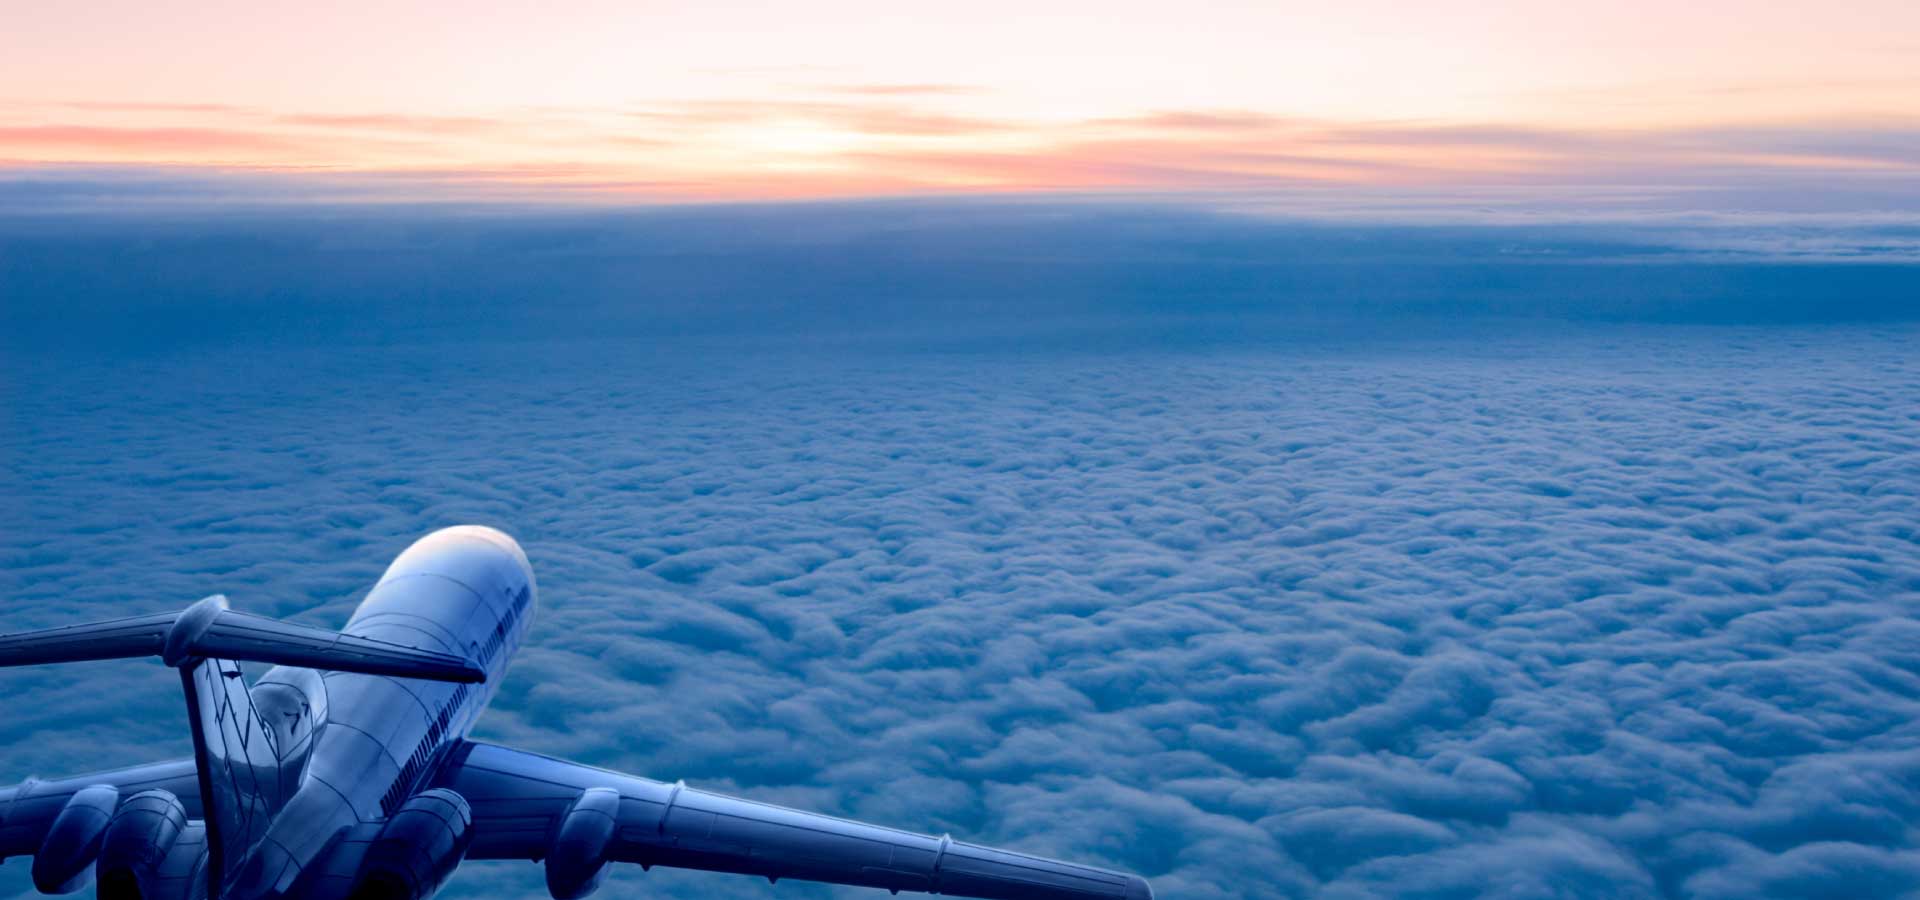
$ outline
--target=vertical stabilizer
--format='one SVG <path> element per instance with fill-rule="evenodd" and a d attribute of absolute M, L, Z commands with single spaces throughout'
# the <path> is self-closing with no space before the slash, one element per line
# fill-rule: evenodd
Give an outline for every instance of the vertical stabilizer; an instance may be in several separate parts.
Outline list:
<path fill-rule="evenodd" d="M 219 900 L 227 882 L 265 832 L 275 811 L 284 803 L 280 756 L 272 734 L 257 714 L 238 663 L 209 657 L 180 666 L 195 752 L 209 848 L 207 879 L 209 900 Z"/>

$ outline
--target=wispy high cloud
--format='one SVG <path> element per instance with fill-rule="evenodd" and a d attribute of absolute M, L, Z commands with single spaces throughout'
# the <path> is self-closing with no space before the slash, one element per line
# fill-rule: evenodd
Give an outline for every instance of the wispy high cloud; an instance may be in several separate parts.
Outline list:
<path fill-rule="evenodd" d="M 175 162 L 192 158 L 216 162 L 227 159 L 242 158 L 268 163 L 281 162 L 301 147 L 292 135 L 263 130 L 204 127 L 123 127 L 92 125 L 54 124 L 0 127 L 0 153 L 23 158 L 47 157 L 92 160 Z"/>
<path fill-rule="evenodd" d="M 960 84 L 928 83 L 876 83 L 872 84 L 842 84 L 825 86 L 815 89 L 830 93 L 839 93 L 860 96 L 901 97 L 914 97 L 975 94 L 984 90 L 976 86 Z"/>
<path fill-rule="evenodd" d="M 774 100 L 718 99 L 610 107 L 554 107 L 440 115 L 381 112 L 276 112 L 214 104 L 13 104 L 0 108 L 0 159 L 21 163 L 112 163 L 376 173 L 418 172 L 445 188 L 466 171 L 477 196 L 516 184 L 507 172 L 527 173 L 518 188 L 555 188 L 555 199 L 739 199 L 991 191 L 1256 191 L 1310 186 L 1432 188 L 1600 185 L 1748 191 L 1754 198 L 1769 197 L 1783 178 L 1865 183 L 1897 198 L 1920 194 L 1920 121 L 1758 123 L 1747 126 L 1581 129 L 1510 123 L 1384 120 L 1336 121 L 1230 109 L 1191 109 L 1069 120 L 990 116 L 970 106 L 964 85 L 879 83 L 831 85 L 806 96 Z"/>

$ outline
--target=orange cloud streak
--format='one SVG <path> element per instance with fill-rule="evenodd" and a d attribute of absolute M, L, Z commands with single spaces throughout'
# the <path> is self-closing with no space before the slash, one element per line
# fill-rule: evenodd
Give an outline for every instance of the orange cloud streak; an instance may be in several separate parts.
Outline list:
<path fill-rule="evenodd" d="M 626 108 L 537 109 L 492 115 L 406 115 L 381 112 L 274 112 L 213 104 L 47 104 L 0 107 L 0 160 L 27 163 L 117 163 L 327 171 L 383 177 L 430 173 L 435 184 L 547 189 L 564 198 L 660 199 L 848 196 L 938 191 L 1251 189 L 1303 185 L 1447 185 L 1588 182 L 1600 173 L 1627 181 L 1687 174 L 1749 177 L 1768 170 L 1867 172 L 1920 179 L 1920 122 L 1901 125 L 1589 131 L 1475 123 L 1331 122 L 1229 110 L 1175 110 L 1132 117 L 1056 122 L 984 117 L 904 102 L 961 90 L 949 85 L 858 85 L 835 88 L 836 100 L 708 101 Z"/>

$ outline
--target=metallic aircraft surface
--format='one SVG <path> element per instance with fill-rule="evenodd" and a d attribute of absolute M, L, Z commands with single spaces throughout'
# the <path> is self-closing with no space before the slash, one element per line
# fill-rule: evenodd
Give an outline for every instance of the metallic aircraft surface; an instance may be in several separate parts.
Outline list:
<path fill-rule="evenodd" d="M 0 789 L 0 858 L 32 854 L 32 880 L 43 893 L 68 893 L 94 883 L 102 900 L 420 900 L 433 894 L 463 859 L 541 860 L 550 894 L 558 900 L 581 898 L 596 889 L 612 861 L 1002 900 L 1145 900 L 1152 890 L 1135 876 L 803 812 L 604 770 L 466 739 L 528 628 L 537 598 L 533 572 L 519 545 L 497 530 L 465 526 L 432 533 L 398 556 L 340 633 L 232 611 L 218 595 L 174 612 L 0 637 L 0 666 L 158 656 L 182 679 L 193 757 Z M 273 665 L 249 686 L 240 662 Z"/>

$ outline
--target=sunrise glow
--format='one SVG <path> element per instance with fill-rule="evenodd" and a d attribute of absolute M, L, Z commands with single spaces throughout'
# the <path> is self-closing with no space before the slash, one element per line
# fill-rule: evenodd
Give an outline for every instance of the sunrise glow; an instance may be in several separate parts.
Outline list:
<path fill-rule="evenodd" d="M 0 66 L 0 165 L 15 169 L 76 164 L 377 177 L 408 187 L 527 191 L 562 200 L 734 199 L 1059 190 L 1231 191 L 1304 185 L 1414 187 L 1610 184 L 1737 179 L 1763 184 L 1771 171 L 1909 179 L 1920 169 L 1920 6 L 1894 1 L 1849 4 L 1541 4 L 1510 1 L 1488 4 L 1218 4 L 978 3 L 941 11 L 862 2 L 795 5 L 744 17 L 695 5 L 575 4 L 563 12 L 532 4 L 209 5 L 166 11 L 132 3 L 26 7 L 11 14 Z"/>

